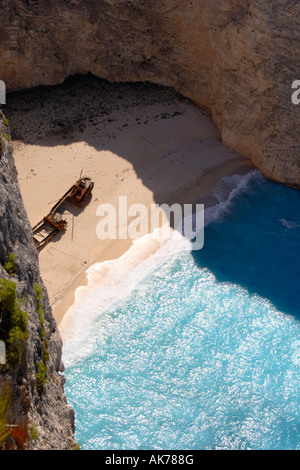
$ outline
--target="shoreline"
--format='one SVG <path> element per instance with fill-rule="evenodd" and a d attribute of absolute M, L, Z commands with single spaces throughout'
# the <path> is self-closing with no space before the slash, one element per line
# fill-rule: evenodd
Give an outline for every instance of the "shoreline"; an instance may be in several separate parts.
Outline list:
<path fill-rule="evenodd" d="M 98 293 L 106 292 L 103 303 L 98 307 L 102 311 L 109 307 L 115 301 L 128 294 L 133 290 L 138 279 L 135 279 L 130 288 L 126 287 L 125 292 L 119 292 L 119 288 L 123 289 L 123 284 L 127 282 L 127 276 L 133 276 L 140 272 L 142 278 L 145 274 L 144 267 L 147 266 L 147 262 L 154 257 L 172 241 L 174 231 L 171 231 L 171 237 L 157 239 L 157 234 L 150 233 L 141 237 L 133 242 L 128 250 L 122 253 L 120 257 L 96 262 L 88 267 L 84 273 L 80 275 L 77 281 L 74 285 L 69 286 L 68 291 L 63 300 L 63 307 L 60 311 L 62 314 L 60 318 L 59 328 L 64 343 L 65 343 L 76 336 L 76 331 L 72 331 L 74 326 L 76 313 L 84 306 L 89 303 L 89 298 Z M 205 205 L 205 211 L 212 207 L 219 204 L 213 193 L 216 188 L 223 178 L 238 176 L 244 176 L 255 169 L 253 167 L 246 164 L 237 165 L 233 173 L 227 164 L 220 174 L 220 168 L 211 169 L 212 174 L 216 177 L 215 182 L 215 186 L 211 188 L 211 191 L 199 195 L 197 202 Z M 79 319 L 78 324 L 76 329 L 81 331 L 94 318 L 91 313 L 86 314 L 86 308 L 82 319 Z M 179 235 L 178 244 L 185 243 L 185 238 Z M 175 238 L 172 245 L 174 250 L 178 248 L 177 243 Z M 156 261 L 157 265 L 164 261 L 160 259 Z M 127 263 L 125 270 L 123 263 Z M 113 249 L 111 253 L 115 253 Z M 120 277 L 120 270 L 122 274 Z M 109 291 L 112 290 L 113 294 Z"/>
<path fill-rule="evenodd" d="M 90 89 L 59 87 L 53 89 L 57 94 L 53 110 L 53 93 L 51 99 L 33 95 L 41 90 L 32 90 L 26 95 L 15 94 L 12 109 L 8 108 L 7 115 L 13 131 L 14 155 L 21 191 L 30 222 L 32 226 L 44 217 L 53 204 L 77 179 L 83 169 L 83 175 L 92 177 L 95 182 L 91 200 L 79 211 L 68 206 L 63 216 L 69 221 L 66 233 L 59 235 L 39 252 L 41 276 L 48 291 L 54 317 L 61 332 L 65 314 L 76 302 L 76 293 L 89 288 L 88 276 L 96 263 L 110 263 L 109 266 L 121 264 L 124 258 L 130 267 L 130 256 L 135 253 L 135 263 L 140 264 L 135 249 L 138 244 L 128 240 L 99 240 L 96 235 L 97 218 L 96 211 L 99 204 L 108 203 L 117 208 L 119 196 L 127 196 L 128 205 L 141 203 L 149 207 L 153 204 L 181 204 L 204 203 L 223 177 L 242 174 L 254 168 L 252 163 L 221 143 L 218 131 L 206 111 L 169 89 L 135 87 L 127 84 L 113 87 L 108 95 L 101 82 L 91 83 Z M 143 248 L 140 261 L 160 247 Z M 26 107 L 26 98 L 36 104 L 30 108 Z M 82 119 L 77 119 L 82 112 Z"/>
<path fill-rule="evenodd" d="M 79 279 L 75 286 L 69 286 L 69 292 L 70 298 L 65 297 L 68 306 L 67 310 L 61 309 L 62 314 L 59 326 L 60 332 L 64 343 L 68 340 L 74 337 L 73 327 L 75 322 L 74 312 L 79 308 L 81 302 L 85 302 L 89 296 L 100 290 L 110 293 L 104 300 L 105 304 L 109 304 L 117 298 L 128 293 L 128 291 L 124 292 L 123 286 L 134 271 L 139 269 L 150 257 L 155 255 L 165 244 L 169 240 L 165 239 L 157 240 L 153 233 L 144 236 L 134 241 L 128 250 L 123 253 L 119 258 L 112 259 L 104 261 L 98 261 L 91 265 L 84 273 L 84 284 Z M 83 323 L 87 324 L 91 320 L 84 315 L 84 320 L 80 322 L 82 328 Z"/>
<path fill-rule="evenodd" d="M 94 290 L 101 287 L 101 281 L 105 283 L 105 278 L 98 273 L 97 283 L 90 280 L 90 273 L 98 268 L 109 266 L 116 267 L 126 258 L 130 265 L 131 254 L 136 246 L 149 240 L 149 246 L 141 250 L 139 258 L 136 263 L 135 267 L 142 263 L 147 257 L 153 254 L 161 248 L 169 239 L 165 239 L 163 243 L 153 242 L 153 233 L 149 233 L 140 238 L 130 242 L 127 240 L 110 240 L 105 250 L 105 257 L 98 259 L 95 257 L 94 261 L 81 272 L 77 274 L 75 280 L 67 287 L 62 296 L 52 307 L 61 333 L 63 337 L 68 337 L 67 331 L 70 327 L 70 323 L 73 312 L 81 301 L 85 298 Z M 210 179 L 210 185 L 206 186 L 205 191 L 198 191 L 197 196 L 197 203 L 204 203 L 206 209 L 211 205 L 211 198 L 214 190 L 220 181 L 225 177 L 237 175 L 243 175 L 254 169 L 250 163 L 241 160 L 236 162 L 232 165 L 233 162 L 222 166 L 209 169 Z M 184 192 L 181 196 L 182 201 L 185 201 Z M 170 201 L 170 205 L 174 202 Z"/>

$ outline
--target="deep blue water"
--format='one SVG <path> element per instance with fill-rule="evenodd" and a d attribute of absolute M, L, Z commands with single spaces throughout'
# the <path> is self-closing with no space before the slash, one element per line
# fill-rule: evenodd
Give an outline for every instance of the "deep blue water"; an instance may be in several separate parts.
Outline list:
<path fill-rule="evenodd" d="M 142 278 L 131 292 L 93 320 L 75 341 L 66 344 L 64 354 L 67 397 L 76 414 L 76 439 L 84 449 L 300 449 L 299 382 L 300 362 L 296 356 L 300 332 L 300 191 L 270 182 L 255 171 L 221 206 L 217 217 L 206 226 L 204 248 L 198 251 L 179 250 Z"/>

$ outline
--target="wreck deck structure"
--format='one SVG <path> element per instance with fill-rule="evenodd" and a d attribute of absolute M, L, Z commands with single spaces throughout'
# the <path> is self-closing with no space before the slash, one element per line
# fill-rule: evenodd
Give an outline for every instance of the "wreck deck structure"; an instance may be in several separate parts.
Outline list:
<path fill-rule="evenodd" d="M 47 244 L 59 233 L 65 230 L 67 226 L 67 222 L 58 211 L 66 200 L 79 207 L 82 207 L 91 193 L 94 186 L 94 183 L 90 177 L 83 177 L 78 180 L 56 203 L 45 217 L 32 228 L 33 234 L 33 238 L 35 245 L 38 250 Z"/>

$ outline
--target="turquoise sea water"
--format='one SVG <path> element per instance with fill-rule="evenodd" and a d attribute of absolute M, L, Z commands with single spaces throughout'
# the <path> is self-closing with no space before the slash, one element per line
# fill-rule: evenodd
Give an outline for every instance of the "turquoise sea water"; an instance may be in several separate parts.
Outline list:
<path fill-rule="evenodd" d="M 128 294 L 93 319 L 91 324 L 73 341 L 68 342 L 64 349 L 66 395 L 76 414 L 76 440 L 86 449 L 300 449 L 299 385 L 300 363 L 296 355 L 300 332 L 300 192 L 266 180 L 256 171 L 249 176 L 229 181 L 236 185 L 215 209 L 210 209 L 211 221 L 206 225 L 204 248 L 199 251 L 178 250 L 142 278 Z"/>

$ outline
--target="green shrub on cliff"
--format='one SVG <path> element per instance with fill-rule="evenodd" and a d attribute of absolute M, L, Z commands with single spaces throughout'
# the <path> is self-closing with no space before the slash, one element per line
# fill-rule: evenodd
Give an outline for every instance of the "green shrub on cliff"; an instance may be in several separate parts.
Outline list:
<path fill-rule="evenodd" d="M 16 367 L 21 361 L 24 344 L 28 336 L 27 324 L 28 320 L 27 313 L 20 309 L 20 304 L 17 297 L 16 284 L 12 281 L 3 278 L 0 282 L 0 339 L 6 344 L 6 360 L 9 365 Z"/>
<path fill-rule="evenodd" d="M 37 363 L 36 383 L 36 388 L 38 393 L 41 395 L 44 390 L 46 383 L 47 379 L 46 372 L 46 364 L 42 361 L 41 361 Z"/>
<path fill-rule="evenodd" d="M 42 351 L 42 356 L 41 361 L 37 363 L 36 384 L 36 388 L 39 394 L 42 394 L 46 384 L 47 380 L 47 362 L 49 359 L 49 351 L 46 332 L 45 327 L 45 322 L 43 309 L 42 296 L 42 292 L 40 287 L 38 284 L 34 284 L 34 288 L 37 302 L 37 308 L 41 329 Z"/>
<path fill-rule="evenodd" d="M 16 271 L 15 261 L 16 259 L 14 253 L 10 252 L 8 261 L 4 264 L 4 268 L 6 271 L 10 276 L 14 276 L 14 275 Z"/>

